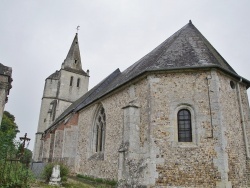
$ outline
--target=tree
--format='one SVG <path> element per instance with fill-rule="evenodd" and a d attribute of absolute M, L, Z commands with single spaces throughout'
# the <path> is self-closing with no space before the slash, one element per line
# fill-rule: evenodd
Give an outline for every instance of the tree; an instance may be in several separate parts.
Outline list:
<path fill-rule="evenodd" d="M 0 154 L 0 158 L 3 158 L 1 159 L 8 157 L 7 155 L 11 156 L 12 154 L 13 156 L 16 151 L 16 143 L 15 139 L 17 132 L 17 128 L 18 128 L 15 122 L 15 116 L 6 111 L 4 111 L 0 129 L 0 150 L 1 150 Z"/>
<path fill-rule="evenodd" d="M 32 160 L 32 151 L 26 148 L 24 148 L 24 150 L 23 154 L 20 159 L 20 161 L 24 164 L 29 164 Z"/>
<path fill-rule="evenodd" d="M 9 188 L 18 187 L 22 188 L 26 187 L 31 179 L 31 173 L 27 167 L 31 159 L 32 153 L 29 149 L 24 149 L 23 155 L 17 154 L 20 153 L 20 148 L 23 144 L 15 140 L 17 132 L 17 126 L 15 122 L 15 116 L 6 111 L 5 110 L 2 120 L 0 130 L 0 187 Z M 19 161 L 20 158 L 20 163 Z"/>
<path fill-rule="evenodd" d="M 14 135 L 15 137 L 18 129 L 18 127 L 15 122 L 15 118 L 14 115 L 10 114 L 8 111 L 4 111 L 2 120 L 0 128 L 0 131 L 3 132 L 7 133 L 8 132 L 12 132 L 16 134 Z"/>

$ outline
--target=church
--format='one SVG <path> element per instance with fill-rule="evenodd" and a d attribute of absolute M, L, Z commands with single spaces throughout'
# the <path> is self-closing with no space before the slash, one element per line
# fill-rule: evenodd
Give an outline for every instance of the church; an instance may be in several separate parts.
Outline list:
<path fill-rule="evenodd" d="M 60 70 L 55 72 L 46 78 L 42 100 L 33 156 L 34 161 L 55 162 L 62 162 L 68 165 L 73 173 L 106 179 L 113 179 L 118 181 L 119 187 L 153 187 L 157 188 L 192 187 L 221 188 L 242 187 L 249 187 L 250 159 L 249 149 L 250 133 L 250 112 L 247 91 L 250 85 L 250 81 L 238 75 L 235 71 L 190 21 L 187 24 L 146 55 L 122 72 L 118 69 L 115 70 L 94 87 L 88 91 L 89 71 L 82 70 L 82 65 L 78 40 L 78 35 L 76 34 L 66 58 L 62 64 Z"/>

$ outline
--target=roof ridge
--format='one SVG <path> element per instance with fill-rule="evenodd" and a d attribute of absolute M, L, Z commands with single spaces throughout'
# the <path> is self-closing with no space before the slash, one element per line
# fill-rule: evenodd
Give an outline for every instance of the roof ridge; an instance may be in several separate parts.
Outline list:
<path fill-rule="evenodd" d="M 166 41 L 172 37 L 175 39 L 173 40 L 172 40 L 168 46 L 163 46 L 164 50 L 163 49 L 160 55 L 159 54 L 155 61 L 156 63 L 158 61 L 161 56 L 165 51 L 167 49 L 176 41 L 177 37 L 179 37 L 179 36 L 182 32 L 184 28 L 188 26 L 188 24 L 193 24 L 189 22 L 189 23 L 184 26 L 173 34 L 162 43 L 160 44 L 166 43 L 164 42 L 168 42 Z"/>
<path fill-rule="evenodd" d="M 193 24 L 193 26 L 199 33 L 201 37 L 204 41 L 204 43 L 208 49 L 213 55 L 217 61 L 219 61 L 216 57 L 217 54 L 221 59 L 223 62 L 224 63 L 228 66 L 231 70 L 232 71 L 236 74 L 238 75 L 236 72 L 230 65 L 221 55 L 213 46 L 203 34 L 202 36 L 202 34 Z M 220 67 L 224 68 L 223 66 Z"/>
<path fill-rule="evenodd" d="M 192 22 L 190 22 L 184 26 L 174 33 L 169 37 L 166 39 L 152 50 L 148 52 L 148 53 L 138 60 L 133 64 L 123 71 L 122 73 L 125 72 L 131 68 L 133 68 L 130 70 L 132 70 L 137 67 L 138 64 L 140 64 L 140 62 L 144 59 L 152 52 L 156 50 L 158 49 L 156 48 L 158 48 L 165 43 L 176 35 L 178 34 L 178 36 L 179 36 L 181 32 L 182 32 L 184 28 L 188 26 L 189 24 L 193 25 Z M 159 54 L 156 60 L 156 62 L 159 58 L 164 52 L 164 50 L 161 54 L 160 56 Z M 176 40 L 176 39 L 172 41 L 171 44 Z"/>

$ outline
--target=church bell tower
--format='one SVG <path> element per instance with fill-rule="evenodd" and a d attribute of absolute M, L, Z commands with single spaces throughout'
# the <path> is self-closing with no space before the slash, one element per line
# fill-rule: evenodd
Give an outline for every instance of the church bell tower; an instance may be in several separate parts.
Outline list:
<path fill-rule="evenodd" d="M 82 66 L 79 45 L 77 32 L 76 34 L 70 48 L 65 60 L 64 60 L 59 71 L 58 70 L 45 79 L 45 83 L 43 95 L 41 104 L 40 113 L 35 143 L 33 153 L 33 161 L 40 161 L 42 158 L 40 150 L 43 148 L 41 138 L 44 131 L 53 124 L 53 123 L 61 114 L 61 113 L 75 101 L 88 91 L 89 79 L 89 73 L 88 69 L 87 72 L 83 71 Z"/>

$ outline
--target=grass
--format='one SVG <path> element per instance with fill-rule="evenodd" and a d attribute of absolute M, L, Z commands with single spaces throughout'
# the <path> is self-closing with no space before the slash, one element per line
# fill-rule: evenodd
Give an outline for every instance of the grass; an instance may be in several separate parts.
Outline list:
<path fill-rule="evenodd" d="M 78 182 L 69 180 L 69 182 L 65 183 L 62 184 L 62 187 L 67 188 L 93 188 L 95 187 L 81 182 Z M 31 185 L 31 188 L 55 188 L 55 186 L 52 186 L 42 182 L 36 182 L 35 184 Z"/>
<path fill-rule="evenodd" d="M 117 183 L 116 181 L 112 180 L 106 180 L 98 178 L 94 178 L 87 176 L 82 175 L 78 175 L 75 177 L 69 177 L 67 182 L 62 183 L 62 187 L 67 188 L 114 188 Z M 43 182 L 35 182 L 32 186 L 31 184 L 31 188 L 55 188 L 55 186 L 51 186 Z"/>
<path fill-rule="evenodd" d="M 79 174 L 76 175 L 77 179 L 89 182 L 93 184 L 93 183 L 102 184 L 102 185 L 107 187 L 111 187 L 111 188 L 116 186 L 117 185 L 117 181 L 113 180 L 110 180 L 98 178 L 94 178 L 92 177 Z"/>

